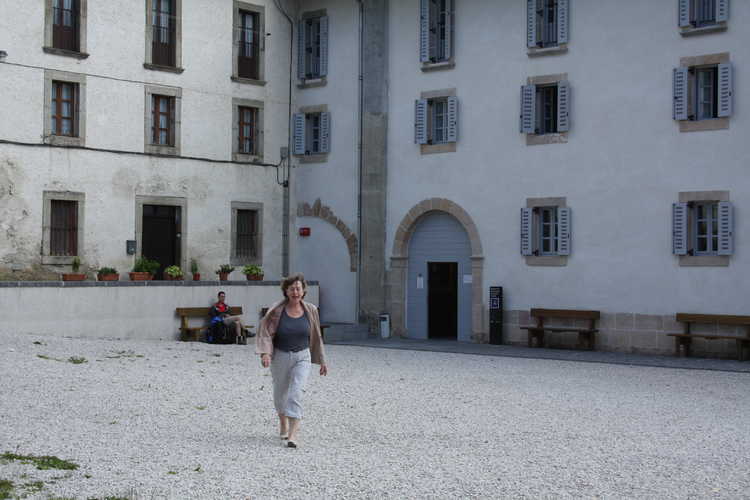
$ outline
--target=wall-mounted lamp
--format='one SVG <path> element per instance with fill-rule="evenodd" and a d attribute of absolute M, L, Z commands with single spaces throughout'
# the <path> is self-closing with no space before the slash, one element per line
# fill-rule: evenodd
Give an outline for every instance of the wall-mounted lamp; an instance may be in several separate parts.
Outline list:
<path fill-rule="evenodd" d="M 6 51 L 2 50 L 0 50 L 0 59 L 3 59 L 7 57 L 8 53 Z"/>

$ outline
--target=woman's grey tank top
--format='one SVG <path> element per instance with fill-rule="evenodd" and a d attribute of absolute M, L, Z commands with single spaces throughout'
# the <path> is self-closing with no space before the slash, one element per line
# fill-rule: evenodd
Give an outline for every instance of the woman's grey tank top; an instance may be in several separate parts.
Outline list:
<path fill-rule="evenodd" d="M 286 308 L 283 308 L 278 326 L 273 340 L 274 348 L 284 351 L 291 352 L 297 352 L 310 347 L 310 323 L 305 312 L 300 318 L 292 318 L 286 314 Z"/>

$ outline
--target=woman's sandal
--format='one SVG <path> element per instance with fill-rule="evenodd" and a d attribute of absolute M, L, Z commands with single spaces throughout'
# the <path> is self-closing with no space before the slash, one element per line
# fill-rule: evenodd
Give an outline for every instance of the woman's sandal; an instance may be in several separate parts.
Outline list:
<path fill-rule="evenodd" d="M 298 446 L 296 442 L 297 441 L 292 440 L 288 440 L 287 443 L 287 447 L 290 448 L 297 448 Z"/>

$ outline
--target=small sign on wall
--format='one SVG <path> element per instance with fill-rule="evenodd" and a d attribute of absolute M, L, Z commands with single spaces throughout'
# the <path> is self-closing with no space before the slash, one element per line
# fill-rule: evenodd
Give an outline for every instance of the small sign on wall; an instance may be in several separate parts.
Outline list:
<path fill-rule="evenodd" d="M 473 278 L 471 274 L 464 274 L 463 277 L 463 283 L 466 284 L 472 284 L 473 282 Z"/>
<path fill-rule="evenodd" d="M 417 276 L 417 280 L 416 285 L 417 289 L 424 289 L 424 279 L 422 275 L 421 274 Z"/>

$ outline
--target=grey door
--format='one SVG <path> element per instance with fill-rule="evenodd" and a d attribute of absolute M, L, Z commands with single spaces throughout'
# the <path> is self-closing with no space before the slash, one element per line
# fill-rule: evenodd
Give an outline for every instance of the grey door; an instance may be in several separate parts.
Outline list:
<path fill-rule="evenodd" d="M 409 243 L 407 282 L 407 316 L 406 321 L 409 338 L 424 339 L 439 336 L 440 332 L 431 335 L 429 331 L 429 293 L 430 288 L 428 263 L 456 263 L 456 279 L 451 281 L 455 283 L 457 300 L 456 305 L 456 339 L 462 341 L 471 341 L 471 249 L 468 235 L 459 222 L 452 216 L 444 213 L 433 213 L 425 216 L 418 222 Z M 445 282 L 438 285 L 444 292 Z"/>

